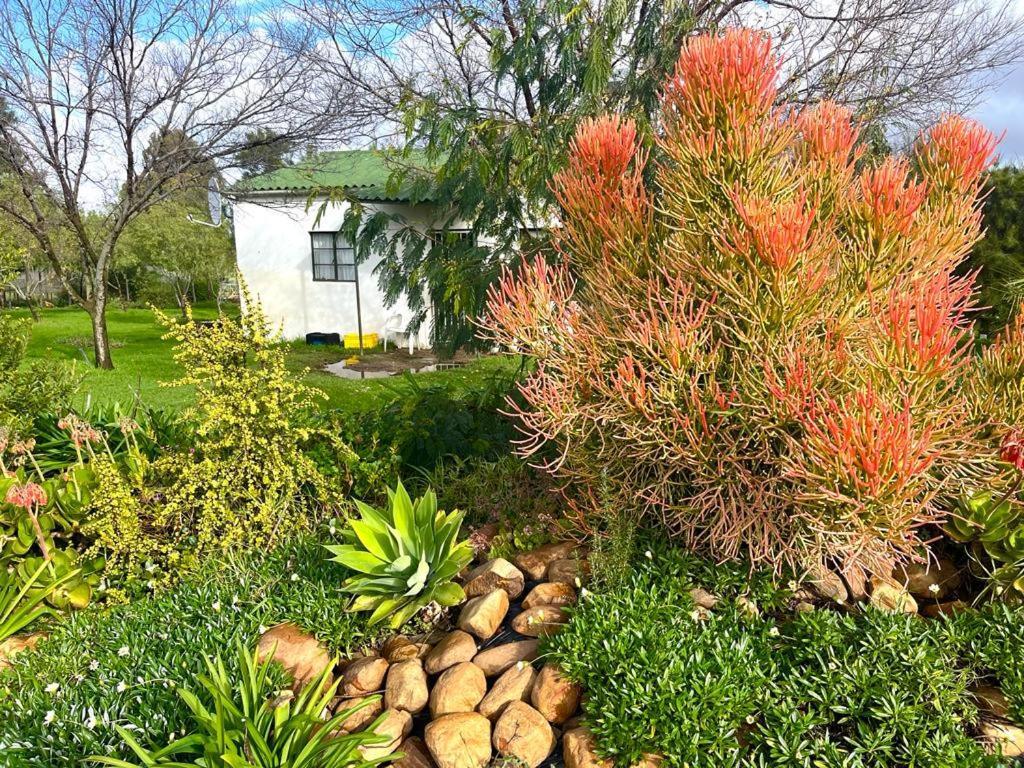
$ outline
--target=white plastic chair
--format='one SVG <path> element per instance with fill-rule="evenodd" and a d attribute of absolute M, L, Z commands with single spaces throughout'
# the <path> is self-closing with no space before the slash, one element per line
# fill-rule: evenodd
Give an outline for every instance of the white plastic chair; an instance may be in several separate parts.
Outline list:
<path fill-rule="evenodd" d="M 414 348 L 415 334 L 408 332 L 403 324 L 403 317 L 400 313 L 396 313 L 386 319 L 383 330 L 383 347 L 386 352 L 388 336 L 405 334 L 408 341 L 410 357 L 414 352 Z"/>

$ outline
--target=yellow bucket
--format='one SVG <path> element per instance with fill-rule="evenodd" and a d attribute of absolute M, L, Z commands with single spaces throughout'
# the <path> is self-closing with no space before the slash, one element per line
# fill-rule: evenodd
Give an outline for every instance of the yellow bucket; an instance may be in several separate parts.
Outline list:
<path fill-rule="evenodd" d="M 349 349 L 357 349 L 360 347 L 358 334 L 344 334 L 344 348 Z M 364 349 L 373 348 L 377 346 L 378 342 L 378 334 L 373 333 L 363 334 L 362 339 L 363 343 L 362 345 Z"/>

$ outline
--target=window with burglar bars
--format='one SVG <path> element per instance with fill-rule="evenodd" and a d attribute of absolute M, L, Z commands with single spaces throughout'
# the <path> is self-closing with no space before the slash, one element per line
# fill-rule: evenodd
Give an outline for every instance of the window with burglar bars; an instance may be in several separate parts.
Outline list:
<path fill-rule="evenodd" d="M 471 230 L 443 229 L 431 229 L 429 235 L 433 241 L 450 247 L 468 242 L 476 246 L 476 241 Z"/>
<path fill-rule="evenodd" d="M 357 278 L 354 247 L 340 232 L 310 232 L 312 251 L 313 275 L 314 281 L 355 282 Z"/>

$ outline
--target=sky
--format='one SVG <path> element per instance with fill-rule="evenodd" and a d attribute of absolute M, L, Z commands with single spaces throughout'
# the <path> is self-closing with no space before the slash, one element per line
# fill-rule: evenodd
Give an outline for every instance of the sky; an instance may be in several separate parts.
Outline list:
<path fill-rule="evenodd" d="M 1003 135 L 1002 141 L 999 147 L 999 159 L 1002 164 L 1024 165 L 1024 59 L 1002 73 L 1003 79 L 995 88 L 986 92 L 976 108 L 969 113 L 997 135 Z M 1015 0 L 1011 6 L 1012 11 L 1020 17 L 1024 19 L 1024 0 Z M 990 0 L 996 5 L 1002 5 L 1002 0 Z"/>
<path fill-rule="evenodd" d="M 1020 62 L 1013 69 L 1009 70 L 1000 85 L 986 94 L 979 106 L 972 111 L 972 116 L 978 120 L 997 135 L 1005 133 L 999 148 L 1000 161 L 1004 164 L 1024 165 L 1024 62 Z"/>
<path fill-rule="evenodd" d="M 998 136 L 1003 136 L 998 152 L 1002 164 L 1015 164 L 1024 166 L 1024 59 L 1015 65 L 1001 72 L 996 85 L 980 94 L 978 105 L 968 113 L 977 119 Z M 94 181 L 84 189 L 82 203 L 89 208 L 101 208 L 120 185 L 115 185 L 113 193 L 96 181 L 105 175 L 106 164 L 105 160 L 98 163 Z M 1012 0 L 1012 10 L 1024 17 L 1024 0 Z M 1001 6 L 1007 0 L 984 0 Z"/>

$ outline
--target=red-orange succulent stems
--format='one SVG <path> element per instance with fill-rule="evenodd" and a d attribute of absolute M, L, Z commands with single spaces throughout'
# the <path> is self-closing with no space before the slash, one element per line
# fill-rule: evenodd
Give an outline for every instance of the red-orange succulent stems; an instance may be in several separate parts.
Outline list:
<path fill-rule="evenodd" d="M 924 134 L 918 153 L 918 160 L 924 174 L 932 185 L 955 195 L 972 196 L 976 193 L 985 171 L 995 162 L 998 138 L 975 120 L 956 115 L 945 115 L 937 124 Z"/>
<path fill-rule="evenodd" d="M 543 258 L 537 257 L 531 262 L 522 262 L 517 270 L 505 267 L 498 282 L 488 287 L 486 311 L 479 324 L 498 343 L 510 349 L 526 354 L 543 355 L 545 347 L 551 345 L 562 333 L 571 332 L 572 320 L 575 311 L 572 299 L 575 289 L 575 281 L 565 267 L 549 265 Z"/>
<path fill-rule="evenodd" d="M 817 233 L 813 227 L 817 210 L 809 203 L 806 193 L 802 192 L 790 199 L 781 201 L 758 197 L 745 197 L 737 193 L 734 198 L 735 210 L 743 226 L 734 231 L 737 250 L 751 251 L 762 263 L 779 273 L 788 272 L 802 255 L 814 248 Z"/>
<path fill-rule="evenodd" d="M 926 199 L 927 187 L 924 182 L 917 182 L 912 179 L 909 164 L 905 159 L 890 156 L 876 167 L 868 169 L 861 175 L 858 192 L 864 207 L 865 218 L 877 235 L 905 236 L 909 233 L 917 212 Z"/>
<path fill-rule="evenodd" d="M 717 36 L 705 35 L 690 38 L 684 45 L 677 63 L 674 75 L 666 85 L 664 101 L 668 119 L 676 118 L 704 129 L 740 126 L 754 118 L 768 113 L 773 107 L 776 98 L 779 63 L 772 50 L 772 41 L 768 35 L 750 29 L 732 28 Z"/>
<path fill-rule="evenodd" d="M 795 122 L 800 138 L 797 150 L 807 161 L 817 163 L 825 168 L 843 171 L 851 167 L 856 159 L 862 154 L 856 145 L 859 134 L 859 130 L 853 121 L 853 115 L 849 109 L 832 101 L 825 101 L 805 108 L 796 113 Z"/>
<path fill-rule="evenodd" d="M 908 397 L 898 404 L 887 403 L 870 385 L 840 401 L 830 400 L 803 421 L 805 432 L 802 446 L 816 467 L 830 467 L 835 485 L 831 490 L 846 497 L 883 502 L 899 499 L 909 484 L 923 480 L 936 459 L 930 427 L 918 427 L 911 413 L 911 403 Z"/>
<path fill-rule="evenodd" d="M 921 375 L 936 378 L 946 376 L 968 363 L 970 351 L 968 344 L 973 323 L 969 315 L 975 304 L 975 273 L 959 276 L 940 271 L 926 277 L 910 276 L 894 281 L 888 292 L 885 305 L 875 310 L 882 330 L 890 342 L 890 347 L 898 364 Z"/>
<path fill-rule="evenodd" d="M 1014 394 L 1013 371 L 1024 371 L 1024 322 L 1015 326 L 977 360 L 970 353 L 975 276 L 957 269 L 978 232 L 979 178 L 993 158 L 994 139 L 971 121 L 949 117 L 922 139 L 916 166 L 896 156 L 864 170 L 856 169 L 858 127 L 848 108 L 828 102 L 793 112 L 777 103 L 778 62 L 762 33 L 736 29 L 689 39 L 665 90 L 658 136 L 641 138 L 630 120 L 612 115 L 583 123 L 552 186 L 562 211 L 558 267 L 537 260 L 508 271 L 491 291 L 482 327 L 491 340 L 539 361 L 520 389 L 521 452 L 535 458 L 542 447 L 552 448 L 544 466 L 574 492 L 573 509 L 593 515 L 606 503 L 625 505 L 693 545 L 727 558 L 741 554 L 776 569 L 832 558 L 847 568 L 878 568 L 917 556 L 921 527 L 942 520 L 942 502 L 990 465 L 993 473 L 1007 469 L 989 443 L 994 425 L 1024 414 L 1024 394 Z M 653 140 L 661 151 L 652 169 L 643 143 Z M 646 185 L 654 177 L 657 196 Z"/>
<path fill-rule="evenodd" d="M 556 241 L 560 251 L 572 253 L 578 269 L 589 271 L 594 278 L 621 259 L 627 261 L 645 252 L 653 223 L 653 207 L 643 179 L 646 154 L 639 146 L 635 122 L 612 115 L 582 122 L 571 144 L 567 166 L 553 177 L 552 190 L 564 213 L 564 225 L 558 233 Z"/>

